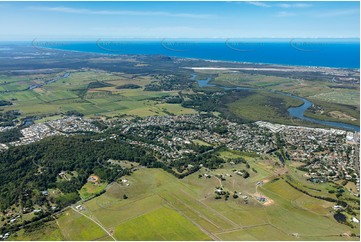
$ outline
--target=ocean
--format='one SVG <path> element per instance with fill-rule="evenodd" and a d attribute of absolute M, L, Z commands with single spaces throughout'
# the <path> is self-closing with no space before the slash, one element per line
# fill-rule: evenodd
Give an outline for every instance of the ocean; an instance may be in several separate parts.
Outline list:
<path fill-rule="evenodd" d="M 201 41 L 174 39 L 144 40 L 110 40 L 100 39 L 92 41 L 62 41 L 58 40 L 54 41 L 35 39 L 31 44 L 36 48 L 43 50 L 47 48 L 65 50 L 111 54 L 157 54 L 176 57 L 180 57 L 222 61 L 260 63 L 303 66 L 336 67 L 337 68 L 360 68 L 360 46 L 359 39 L 282 39 L 278 40 L 262 39 L 255 40 L 241 39 L 215 40 L 205 40 Z"/>

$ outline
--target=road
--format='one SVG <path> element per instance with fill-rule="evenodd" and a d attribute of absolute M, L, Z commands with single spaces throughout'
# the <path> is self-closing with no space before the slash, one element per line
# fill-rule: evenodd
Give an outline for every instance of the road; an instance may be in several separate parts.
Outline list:
<path fill-rule="evenodd" d="M 86 215 L 82 213 L 73 207 L 71 206 L 72 209 L 76 212 L 84 216 L 89 219 L 95 223 L 100 227 L 115 241 L 117 241 L 115 237 L 101 224 L 94 219 L 89 216 Z"/>

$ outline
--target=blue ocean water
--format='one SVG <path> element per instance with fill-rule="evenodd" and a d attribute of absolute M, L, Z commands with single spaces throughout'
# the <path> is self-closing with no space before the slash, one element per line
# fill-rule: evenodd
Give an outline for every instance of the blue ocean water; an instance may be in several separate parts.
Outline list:
<path fill-rule="evenodd" d="M 35 48 L 42 49 L 51 48 L 56 49 L 76 51 L 112 54 L 159 54 L 169 56 L 213 60 L 239 62 L 264 63 L 288 65 L 307 66 L 316 66 L 346 68 L 360 68 L 360 44 L 359 39 L 298 39 L 260 40 L 234 39 L 210 41 L 199 41 L 175 39 L 151 40 L 106 40 L 101 39 L 92 41 L 47 41 L 35 40 L 31 43 Z"/>

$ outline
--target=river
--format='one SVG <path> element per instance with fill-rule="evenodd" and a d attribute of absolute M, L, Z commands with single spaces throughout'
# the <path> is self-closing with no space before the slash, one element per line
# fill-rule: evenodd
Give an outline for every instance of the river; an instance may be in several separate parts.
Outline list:
<path fill-rule="evenodd" d="M 304 116 L 305 111 L 313 105 L 313 103 L 306 99 L 301 97 L 286 93 L 275 91 L 270 91 L 275 93 L 292 97 L 303 101 L 304 102 L 301 106 L 295 107 L 291 107 L 287 110 L 292 117 L 307 121 L 314 123 L 320 124 L 331 127 L 340 129 L 360 132 L 360 127 L 355 125 L 339 122 L 324 121 L 322 120 L 311 118 Z M 199 80 L 197 81 L 200 87 L 218 87 L 222 88 L 226 90 L 257 90 L 256 88 L 234 87 L 235 88 L 226 87 L 207 83 L 212 79 L 208 78 L 204 80 Z M 195 80 L 196 78 L 196 74 L 192 74 L 191 80 Z"/>

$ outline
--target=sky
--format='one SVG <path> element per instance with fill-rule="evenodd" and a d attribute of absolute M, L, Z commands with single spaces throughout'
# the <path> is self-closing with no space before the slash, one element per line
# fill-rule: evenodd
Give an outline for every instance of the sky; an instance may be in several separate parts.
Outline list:
<path fill-rule="evenodd" d="M 359 38 L 360 32 L 360 3 L 356 1 L 352 2 L 257 2 L 252 2 L 0 2 L 0 40 L 25 40 L 39 38 L 87 39 L 102 38 Z"/>

